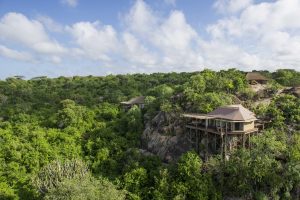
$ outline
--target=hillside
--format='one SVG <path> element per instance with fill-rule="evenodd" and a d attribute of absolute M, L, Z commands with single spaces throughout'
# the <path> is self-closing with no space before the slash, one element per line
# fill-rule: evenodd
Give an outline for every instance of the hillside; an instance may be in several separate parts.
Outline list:
<path fill-rule="evenodd" d="M 216 72 L 208 70 L 190 73 L 166 73 L 122 75 L 111 75 L 103 77 L 61 77 L 57 78 L 37 77 L 30 80 L 23 80 L 19 76 L 0 81 L 0 199 L 180 199 L 300 199 L 300 100 L 295 88 L 300 85 L 300 72 L 293 70 L 278 70 L 274 72 L 263 71 L 259 72 L 270 79 L 263 89 L 254 91 L 246 80 L 246 73 L 233 69 Z M 251 151 L 247 148 L 241 148 L 231 152 L 230 159 L 226 160 L 219 155 L 213 155 L 206 162 L 202 156 L 194 152 L 186 138 L 180 115 L 185 112 L 200 113 L 208 113 L 220 106 L 234 104 L 238 98 L 245 107 L 255 113 L 258 118 L 268 121 L 264 131 L 251 139 L 252 143 Z M 141 109 L 135 105 L 129 109 L 123 109 L 119 102 L 126 102 L 136 96 L 145 96 L 145 106 Z M 260 103 L 267 99 L 269 103 Z"/>

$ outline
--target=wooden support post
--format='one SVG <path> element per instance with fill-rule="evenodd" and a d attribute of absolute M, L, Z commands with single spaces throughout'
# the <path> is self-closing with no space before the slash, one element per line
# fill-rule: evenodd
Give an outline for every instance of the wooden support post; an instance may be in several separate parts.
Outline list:
<path fill-rule="evenodd" d="M 227 135 L 228 137 L 227 132 L 227 124 L 225 121 L 225 141 L 224 150 L 225 160 L 226 162 L 227 148 L 228 144 L 227 146 L 228 140 Z"/>
<path fill-rule="evenodd" d="M 197 146 L 197 140 L 196 142 L 197 138 L 197 129 L 195 129 L 194 134 L 195 148 L 196 150 Z"/>
<path fill-rule="evenodd" d="M 248 143 L 249 147 L 250 150 L 251 148 L 251 133 L 249 133 Z"/>
<path fill-rule="evenodd" d="M 225 136 L 225 143 L 224 150 L 225 158 L 226 158 L 227 150 L 227 141 L 228 143 L 227 138 L 227 125 L 226 123 Z M 226 160 L 226 159 L 225 159 L 225 160 Z"/>
<path fill-rule="evenodd" d="M 199 155 L 199 137 L 198 130 L 196 130 L 196 151 Z"/>
<path fill-rule="evenodd" d="M 205 130 L 206 138 L 206 161 L 208 158 L 208 119 L 205 119 L 205 123 L 206 131 Z"/>
<path fill-rule="evenodd" d="M 198 120 L 196 120 L 196 132 L 195 130 L 196 134 L 196 151 L 199 155 L 199 141 L 198 128 Z"/>
<path fill-rule="evenodd" d="M 243 135 L 242 141 L 243 139 L 243 148 L 245 148 L 245 132 Z"/>
<path fill-rule="evenodd" d="M 220 134 L 221 138 L 221 144 L 220 146 L 221 154 L 222 159 L 224 155 L 223 156 L 224 148 L 223 135 L 222 131 Z"/>
<path fill-rule="evenodd" d="M 216 153 L 217 150 L 217 146 L 216 148 L 217 144 L 216 146 L 217 140 L 216 134 L 214 134 L 214 141 L 215 139 L 214 144 L 214 150 Z"/>

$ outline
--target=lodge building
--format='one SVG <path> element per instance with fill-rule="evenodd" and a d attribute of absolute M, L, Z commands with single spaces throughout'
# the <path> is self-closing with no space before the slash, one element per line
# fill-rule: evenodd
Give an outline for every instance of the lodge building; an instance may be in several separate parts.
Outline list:
<path fill-rule="evenodd" d="M 254 113 L 245 108 L 240 104 L 238 105 L 231 105 L 220 107 L 211 112 L 207 114 L 189 114 L 187 113 L 182 115 L 184 119 L 185 123 L 185 132 L 193 147 L 199 154 L 204 152 L 204 156 L 207 158 L 208 155 L 215 154 L 220 154 L 223 156 L 227 156 L 232 150 L 236 148 L 242 147 L 251 148 L 251 136 L 258 134 L 259 130 L 256 122 L 257 120 Z"/>
<path fill-rule="evenodd" d="M 135 97 L 127 101 L 125 101 L 121 102 L 121 104 L 123 108 L 123 109 L 128 110 L 134 106 L 135 105 L 139 107 L 141 109 L 143 109 L 145 104 L 145 97 L 143 96 L 137 96 L 139 97 Z"/>
<path fill-rule="evenodd" d="M 268 84 L 266 83 L 270 80 L 261 74 L 262 73 L 256 72 L 248 72 L 246 75 L 246 80 L 247 80 L 249 84 L 253 85 L 258 84 Z"/>

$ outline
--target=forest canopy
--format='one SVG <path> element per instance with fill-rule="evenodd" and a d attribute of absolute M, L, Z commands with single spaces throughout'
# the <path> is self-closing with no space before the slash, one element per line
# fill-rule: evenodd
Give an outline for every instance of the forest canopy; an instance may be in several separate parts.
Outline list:
<path fill-rule="evenodd" d="M 243 72 L 236 69 L 222 70 L 218 72 L 206 69 L 200 72 L 184 73 L 166 73 L 119 75 L 110 75 L 103 77 L 60 77 L 56 78 L 36 77 L 26 81 L 19 77 L 13 77 L 0 81 L 0 199 L 223 199 L 227 197 L 238 197 L 246 199 L 299 199 L 300 189 L 300 97 L 287 93 L 276 96 L 276 92 L 285 88 L 300 86 L 300 71 L 281 69 L 275 72 L 261 71 L 260 73 L 271 79 L 267 86 L 265 95 L 272 97 L 269 104 L 259 104 L 255 106 L 255 102 L 263 97 L 251 90 Z M 160 112 L 172 113 L 195 112 L 207 113 L 220 106 L 234 103 L 237 96 L 258 116 L 270 119 L 270 122 L 262 134 L 253 138 L 253 147 L 251 151 L 242 148 L 233 152 L 227 163 L 217 155 L 212 157 L 206 162 L 193 151 L 183 154 L 177 162 L 165 163 L 156 154 L 146 155 L 140 151 L 143 147 L 141 136 L 147 122 Z M 120 106 L 120 102 L 137 96 L 145 96 L 145 108 L 141 109 L 135 106 L 127 111 Z"/>

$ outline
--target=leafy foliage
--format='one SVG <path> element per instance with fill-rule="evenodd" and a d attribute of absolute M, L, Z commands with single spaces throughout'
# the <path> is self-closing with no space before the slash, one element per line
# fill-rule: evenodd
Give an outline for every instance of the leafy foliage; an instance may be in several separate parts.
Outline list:
<path fill-rule="evenodd" d="M 201 72 L 186 73 L 115 75 L 100 77 L 61 77 L 53 79 L 45 77 L 38 77 L 31 80 L 12 78 L 0 82 L 0 199 L 174 199 L 221 199 L 229 197 L 240 197 L 262 199 L 297 199 L 300 185 L 300 139 L 299 134 L 300 114 L 299 110 L 300 106 L 299 98 L 289 95 L 282 95 L 273 99 L 270 105 L 258 107 L 255 111 L 259 116 L 269 118 L 271 122 L 264 133 L 251 139 L 253 143 L 251 151 L 243 149 L 233 152 L 229 160 L 225 162 L 217 156 L 205 162 L 194 152 L 187 152 L 175 163 L 164 164 L 156 155 L 145 155 L 139 151 L 142 147 L 141 138 L 145 123 L 153 118 L 159 111 L 170 112 L 183 112 L 187 111 L 207 113 L 219 106 L 232 103 L 234 95 L 243 96 L 251 99 L 255 95 L 248 86 L 243 72 L 233 69 L 219 71 L 205 70 Z M 279 70 L 274 73 L 264 72 L 266 76 L 275 80 L 270 86 L 270 90 L 276 91 L 281 85 L 295 86 L 300 81 L 299 72 L 292 70 Z M 140 95 L 146 96 L 144 110 L 134 106 L 126 112 L 120 108 L 118 103 Z"/>

